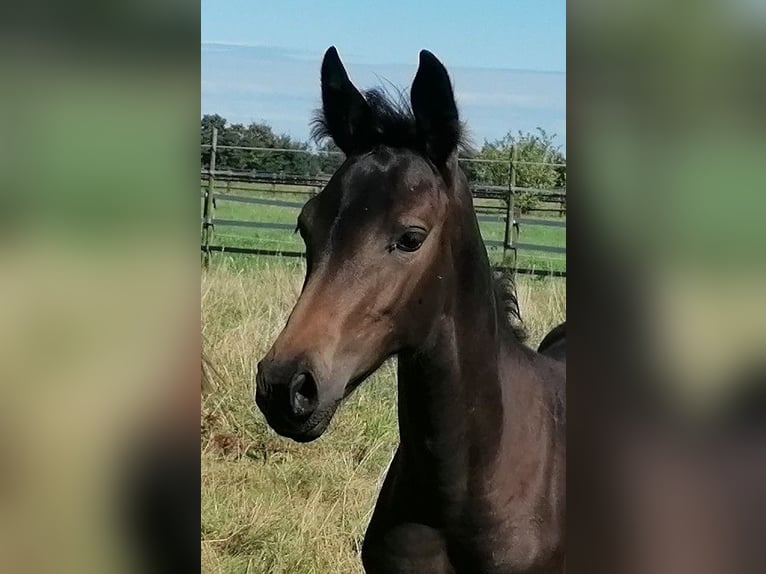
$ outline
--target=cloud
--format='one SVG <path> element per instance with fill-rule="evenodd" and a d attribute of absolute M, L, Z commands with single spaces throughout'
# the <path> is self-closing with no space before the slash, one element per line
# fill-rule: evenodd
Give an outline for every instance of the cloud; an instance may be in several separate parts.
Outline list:
<path fill-rule="evenodd" d="M 303 140 L 308 139 L 311 114 L 320 101 L 319 71 L 320 63 L 315 54 L 309 56 L 301 51 L 267 46 L 244 46 L 227 43 L 207 43 L 202 45 L 202 113 L 217 113 L 234 122 L 267 121 L 278 131 Z M 558 135 L 557 142 L 565 148 L 566 122 L 566 74 L 493 69 L 458 67 L 451 71 L 460 110 L 476 142 L 500 138 L 509 131 L 531 131 L 539 127 Z M 352 79 L 361 89 L 389 83 L 397 87 L 408 87 L 414 75 L 415 67 L 406 65 L 350 65 L 348 70 Z"/>

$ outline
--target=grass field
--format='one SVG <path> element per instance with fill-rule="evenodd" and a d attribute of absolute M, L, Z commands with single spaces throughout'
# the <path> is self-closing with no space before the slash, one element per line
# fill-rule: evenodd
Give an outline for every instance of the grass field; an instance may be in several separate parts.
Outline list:
<path fill-rule="evenodd" d="M 359 546 L 375 500 L 380 479 L 390 460 L 397 438 L 394 366 L 386 363 L 342 406 L 324 437 L 303 446 L 278 437 L 268 428 L 253 402 L 252 370 L 281 329 L 298 294 L 303 276 L 303 262 L 274 257 L 218 256 L 202 277 L 202 317 L 206 351 L 218 374 L 213 389 L 203 398 L 201 459 L 202 475 L 202 571 L 206 573 L 333 574 L 360 573 Z M 536 345 L 549 328 L 563 319 L 566 313 L 565 281 L 519 277 L 518 291 L 531 345 Z"/>
<path fill-rule="evenodd" d="M 216 227 L 213 243 L 230 247 L 241 247 L 288 251 L 302 251 L 303 246 L 299 236 L 289 231 L 248 227 L 232 227 L 221 225 Z M 216 219 L 239 220 L 294 225 L 299 212 L 298 208 L 258 205 L 221 200 L 217 200 Z M 267 184 L 249 184 L 235 183 L 230 191 L 226 191 L 225 183 L 215 193 L 227 193 L 232 195 L 302 203 L 308 199 L 311 188 L 282 185 L 273 187 Z M 529 225 L 521 225 L 518 242 L 530 244 L 564 247 L 566 243 L 566 228 Z M 518 255 L 518 266 L 523 267 L 561 271 L 566 271 L 566 256 L 562 254 L 520 251 Z M 504 239 L 504 222 L 480 222 L 482 234 L 485 239 L 500 241 Z M 480 214 L 502 215 L 503 202 L 495 200 L 476 200 L 476 207 Z M 503 248 L 490 248 L 488 252 L 493 263 L 498 264 L 503 260 Z M 563 221 L 559 217 L 534 214 L 530 218 Z"/>

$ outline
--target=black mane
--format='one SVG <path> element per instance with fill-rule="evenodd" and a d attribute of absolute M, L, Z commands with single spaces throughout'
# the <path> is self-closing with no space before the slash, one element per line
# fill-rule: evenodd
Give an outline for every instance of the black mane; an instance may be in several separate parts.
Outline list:
<path fill-rule="evenodd" d="M 371 134 L 371 141 L 367 142 L 370 149 L 380 146 L 412 150 L 422 154 L 426 154 L 426 142 L 422 135 L 417 128 L 417 124 L 408 95 L 405 91 L 393 89 L 396 93 L 392 94 L 381 88 L 372 88 L 362 93 L 371 111 L 372 127 L 367 133 Z M 322 109 L 318 108 L 314 113 L 311 125 L 311 138 L 315 143 L 320 144 L 325 140 L 332 137 L 331 131 Z M 458 151 L 469 152 L 470 148 L 464 124 L 461 121 L 458 139 Z"/>
<path fill-rule="evenodd" d="M 510 328 L 511 331 L 518 341 L 523 342 L 527 340 L 527 333 L 523 325 L 519 305 L 514 278 L 512 272 L 506 269 L 495 269 L 493 272 L 493 278 L 494 294 L 498 312 L 504 320 L 503 324 Z"/>

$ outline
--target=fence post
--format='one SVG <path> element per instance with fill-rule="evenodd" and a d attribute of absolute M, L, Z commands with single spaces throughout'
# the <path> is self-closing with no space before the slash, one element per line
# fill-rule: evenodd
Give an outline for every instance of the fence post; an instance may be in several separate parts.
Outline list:
<path fill-rule="evenodd" d="M 514 210 L 514 194 L 516 183 L 516 174 L 517 146 L 513 145 L 511 151 L 511 158 L 509 161 L 509 185 L 508 189 L 505 222 L 505 229 L 503 251 L 503 259 L 505 260 L 506 253 L 508 249 L 513 250 L 513 269 L 516 265 L 516 254 L 512 232 L 513 228 Z"/>
<path fill-rule="evenodd" d="M 205 194 L 205 198 L 203 210 L 203 215 L 202 236 L 204 248 L 203 264 L 206 269 L 209 264 L 210 252 L 209 248 L 212 237 L 213 227 L 213 203 L 215 176 L 214 177 L 216 162 L 217 142 L 218 132 L 217 128 L 213 128 L 212 137 L 212 143 L 210 155 L 208 188 Z"/>

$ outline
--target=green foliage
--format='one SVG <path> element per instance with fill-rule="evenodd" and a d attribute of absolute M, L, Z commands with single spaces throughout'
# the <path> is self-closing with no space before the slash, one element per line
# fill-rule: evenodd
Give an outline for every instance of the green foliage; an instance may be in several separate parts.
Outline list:
<path fill-rule="evenodd" d="M 252 123 L 248 125 L 230 123 L 219 114 L 203 115 L 201 122 L 201 144 L 211 144 L 213 128 L 218 129 L 218 146 L 252 147 L 295 151 L 261 151 L 233 149 L 218 149 L 216 157 L 216 168 L 220 170 L 248 171 L 309 176 L 333 173 L 341 164 L 343 157 L 333 142 L 328 141 L 313 149 L 308 142 L 296 140 L 287 135 L 275 133 L 267 124 Z M 470 181 L 493 185 L 508 186 L 510 174 L 509 163 L 514 145 L 517 149 L 516 186 L 540 189 L 554 189 L 566 186 L 566 167 L 549 165 L 553 163 L 565 163 L 565 158 L 554 142 L 554 137 L 539 129 L 534 133 L 519 133 L 515 136 L 510 132 L 504 137 L 493 142 L 486 142 L 474 159 L 503 160 L 498 163 L 487 163 L 463 161 L 461 165 Z M 516 195 L 516 203 L 525 212 L 535 205 L 535 195 L 526 191 Z M 206 168 L 210 160 L 210 147 L 201 149 L 201 165 Z M 315 153 L 297 153 L 300 151 L 312 151 Z"/>
<path fill-rule="evenodd" d="M 309 143 L 294 139 L 287 135 L 274 133 L 273 129 L 266 124 L 252 123 L 246 126 L 242 124 L 231 124 L 219 114 L 203 116 L 201 122 L 201 144 L 211 144 L 213 128 L 218 128 L 218 146 L 238 146 L 297 151 L 264 151 L 233 149 L 218 149 L 216 156 L 216 169 L 222 170 L 249 171 L 267 173 L 282 173 L 292 175 L 315 176 L 327 167 L 328 156 L 311 153 L 298 153 L 299 150 L 310 151 Z M 210 159 L 210 148 L 201 148 L 201 166 L 208 166 Z"/>
<path fill-rule="evenodd" d="M 339 168 L 343 161 L 344 157 L 340 149 L 331 140 L 327 140 L 322 145 L 318 147 L 318 163 L 320 172 L 324 174 L 332 174 Z"/>
<path fill-rule="evenodd" d="M 516 155 L 517 163 L 515 167 L 516 173 L 515 185 L 518 187 L 548 190 L 564 187 L 566 183 L 566 167 L 551 164 L 565 164 L 566 160 L 559 147 L 554 144 L 554 137 L 539 127 L 535 133 L 518 132 L 515 137 L 510 131 L 503 138 L 490 142 L 485 142 L 479 153 L 473 156 L 477 159 L 502 161 L 495 163 L 469 163 L 470 169 L 474 172 L 475 180 L 485 184 L 503 186 L 508 186 L 510 182 L 510 161 L 513 156 L 513 147 L 517 148 Z M 515 194 L 515 204 L 525 213 L 536 205 L 535 193 L 526 191 Z"/>

